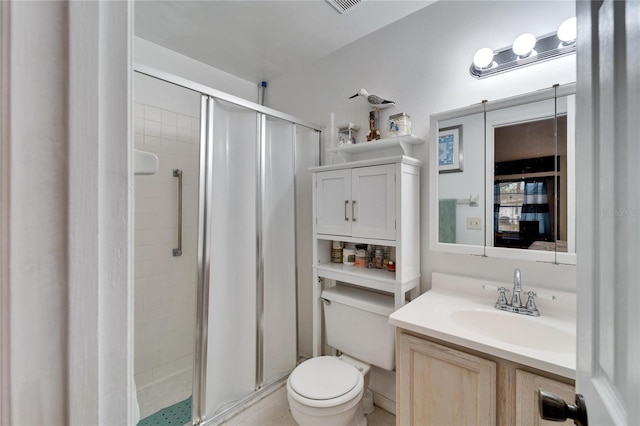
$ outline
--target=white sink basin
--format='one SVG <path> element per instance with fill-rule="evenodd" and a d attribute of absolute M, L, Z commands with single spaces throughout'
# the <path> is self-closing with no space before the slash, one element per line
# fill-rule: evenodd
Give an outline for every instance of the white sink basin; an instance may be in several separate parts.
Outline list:
<path fill-rule="evenodd" d="M 576 350 L 575 293 L 553 290 L 554 300 L 540 299 L 536 301 L 540 313 L 540 317 L 535 317 L 498 310 L 494 308 L 498 292 L 486 290 L 486 284 L 509 287 L 510 283 L 492 282 L 475 278 L 433 273 L 431 289 L 390 315 L 390 323 L 396 327 L 535 368 L 575 380 Z M 527 285 L 525 289 L 548 294 L 549 290 Z"/>
<path fill-rule="evenodd" d="M 554 326 L 544 323 L 544 319 L 495 310 L 474 309 L 453 311 L 450 316 L 453 322 L 471 331 L 493 339 L 524 347 L 551 352 L 575 354 L 575 335 Z"/>

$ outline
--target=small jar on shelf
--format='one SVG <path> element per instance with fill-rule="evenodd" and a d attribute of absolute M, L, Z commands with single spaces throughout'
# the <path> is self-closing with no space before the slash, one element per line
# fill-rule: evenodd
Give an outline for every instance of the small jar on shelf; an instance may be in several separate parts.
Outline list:
<path fill-rule="evenodd" d="M 393 260 L 389 260 L 387 264 L 386 269 L 391 272 L 395 272 L 395 262 Z"/>
<path fill-rule="evenodd" d="M 338 146 L 356 144 L 357 140 L 357 133 L 360 127 L 352 123 L 348 123 L 338 127 Z"/>
<path fill-rule="evenodd" d="M 384 265 L 383 263 L 384 255 L 383 249 L 379 248 L 377 248 L 375 252 L 375 258 L 374 262 L 376 270 L 377 269 L 383 269 Z"/>
<path fill-rule="evenodd" d="M 388 123 L 388 136 L 392 137 L 395 136 L 402 136 L 411 134 L 411 121 L 410 116 L 403 112 L 393 115 L 389 116 Z"/>
<path fill-rule="evenodd" d="M 343 261 L 343 249 L 342 242 L 340 241 L 333 241 L 332 243 L 331 256 L 331 262 L 334 263 L 342 263 Z"/>

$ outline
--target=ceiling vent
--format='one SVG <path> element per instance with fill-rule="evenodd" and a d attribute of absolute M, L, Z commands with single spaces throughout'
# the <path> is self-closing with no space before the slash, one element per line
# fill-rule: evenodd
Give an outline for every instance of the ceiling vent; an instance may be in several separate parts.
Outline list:
<path fill-rule="evenodd" d="M 364 0 L 326 0 L 329 4 L 335 8 L 341 15 L 352 9 Z"/>

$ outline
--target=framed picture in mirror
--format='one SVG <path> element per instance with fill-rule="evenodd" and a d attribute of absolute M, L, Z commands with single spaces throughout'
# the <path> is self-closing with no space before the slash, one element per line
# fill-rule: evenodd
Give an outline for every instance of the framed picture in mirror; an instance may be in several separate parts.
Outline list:
<path fill-rule="evenodd" d="M 463 172 L 463 156 L 462 133 L 462 125 L 458 125 L 441 129 L 438 132 L 438 167 L 439 173 Z"/>

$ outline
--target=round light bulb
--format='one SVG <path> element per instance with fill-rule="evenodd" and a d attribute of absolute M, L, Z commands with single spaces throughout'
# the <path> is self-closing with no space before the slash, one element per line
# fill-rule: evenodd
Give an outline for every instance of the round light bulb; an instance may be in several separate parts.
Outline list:
<path fill-rule="evenodd" d="M 577 32 L 577 22 L 576 17 L 572 17 L 567 19 L 561 23 L 562 24 L 558 27 L 557 36 L 562 42 L 567 43 L 571 43 L 576 40 Z"/>
<path fill-rule="evenodd" d="M 513 52 L 517 55 L 521 57 L 525 57 L 529 55 L 532 51 L 535 46 L 536 42 L 536 36 L 530 33 L 524 33 L 516 38 L 512 46 Z"/>
<path fill-rule="evenodd" d="M 494 54 L 493 50 L 485 47 L 478 50 L 474 55 L 473 60 L 474 66 L 478 69 L 484 69 L 488 67 L 492 64 L 493 60 Z"/>

